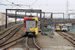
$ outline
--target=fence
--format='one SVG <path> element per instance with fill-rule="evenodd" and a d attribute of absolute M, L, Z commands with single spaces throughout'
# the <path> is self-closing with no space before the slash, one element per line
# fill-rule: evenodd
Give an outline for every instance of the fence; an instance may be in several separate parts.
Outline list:
<path fill-rule="evenodd" d="M 70 29 L 71 32 L 75 32 L 75 27 L 74 27 Z"/>
<path fill-rule="evenodd" d="M 5 30 L 5 28 L 6 30 L 5 25 L 1 25 L 0 27 L 0 31 Z M 14 22 L 10 22 L 12 23 L 8 23 L 7 27 L 9 28 L 10 27 L 16 23 Z M 17 22 L 17 24 L 19 23 L 21 22 Z"/>
<path fill-rule="evenodd" d="M 53 38 L 54 34 L 54 29 L 49 28 L 42 26 L 41 31 L 42 29 L 42 33 L 47 35 L 52 38 Z"/>

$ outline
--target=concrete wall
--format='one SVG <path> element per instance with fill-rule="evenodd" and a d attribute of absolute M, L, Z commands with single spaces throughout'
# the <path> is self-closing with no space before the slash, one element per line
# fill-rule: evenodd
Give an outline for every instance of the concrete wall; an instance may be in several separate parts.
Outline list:
<path fill-rule="evenodd" d="M 0 14 L 0 26 L 3 25 L 5 25 L 6 21 L 6 15 L 2 14 L 1 12 Z M 8 17 L 9 18 L 7 15 L 7 21 L 9 21 Z"/>

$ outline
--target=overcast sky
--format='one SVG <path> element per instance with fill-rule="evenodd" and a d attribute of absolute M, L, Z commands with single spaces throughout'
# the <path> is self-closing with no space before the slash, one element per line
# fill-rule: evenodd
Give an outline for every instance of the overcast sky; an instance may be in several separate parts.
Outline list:
<path fill-rule="evenodd" d="M 37 2 L 31 6 L 31 8 L 33 8 L 33 9 L 42 9 L 44 12 L 64 12 L 66 14 L 66 9 L 68 8 L 66 6 L 67 6 L 67 0 L 37 0 Z M 6 0 L 2 0 L 0 1 L 0 4 L 3 3 L 3 4 L 12 4 L 10 2 L 14 2 L 15 4 L 30 5 L 35 2 L 36 0 L 7 0 L 10 1 L 10 2 L 7 2 Z M 22 8 L 25 9 L 26 8 L 26 9 L 30 7 L 22 6 L 22 7 L 15 7 L 15 6 L 12 7 L 12 6 L 3 6 L 3 5 L 0 5 L 0 12 L 5 12 L 5 10 L 6 8 Z M 75 10 L 75 0 L 68 0 L 69 1 L 69 11 L 70 9 L 74 9 Z M 70 11 L 69 12 L 70 12 Z"/>

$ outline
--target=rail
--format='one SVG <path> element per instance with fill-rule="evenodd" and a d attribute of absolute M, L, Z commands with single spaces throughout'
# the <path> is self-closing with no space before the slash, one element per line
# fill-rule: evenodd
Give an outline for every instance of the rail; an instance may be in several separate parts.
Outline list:
<path fill-rule="evenodd" d="M 12 31 L 12 34 L 7 35 L 5 38 L 5 40 L 1 39 L 3 40 L 0 40 L 0 48 L 1 46 L 1 45 L 5 44 L 8 40 L 12 38 L 16 33 L 22 26 L 20 25 L 18 26 L 21 26 L 16 29 L 15 27 L 16 30 Z"/>
<path fill-rule="evenodd" d="M 56 32 L 59 34 L 72 43 L 75 48 L 75 41 L 70 34 L 70 37 L 69 34 L 61 32 Z"/>
<path fill-rule="evenodd" d="M 35 37 L 33 37 L 32 41 L 33 39 L 33 45 L 35 45 L 35 48 L 38 50 L 43 50 L 36 44 L 35 39 Z M 31 50 L 31 49 L 28 44 L 29 40 L 28 42 L 28 37 L 26 37 L 26 43 L 25 43 L 27 50 Z M 31 41 L 30 40 L 30 42 L 31 42 Z"/>
<path fill-rule="evenodd" d="M 33 36 L 33 40 L 36 47 L 40 50 L 43 50 L 36 44 L 35 39 Z"/>

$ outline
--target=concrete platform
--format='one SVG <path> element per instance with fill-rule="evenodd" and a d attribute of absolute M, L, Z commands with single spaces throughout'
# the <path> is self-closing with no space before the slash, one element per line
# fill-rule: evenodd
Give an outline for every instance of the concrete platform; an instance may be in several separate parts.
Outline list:
<path fill-rule="evenodd" d="M 36 39 L 39 46 L 44 50 L 73 50 L 74 48 L 72 44 L 67 40 L 65 39 L 57 33 L 55 32 L 54 38 L 50 38 L 50 37 L 39 34 L 38 33 L 37 39 Z"/>

